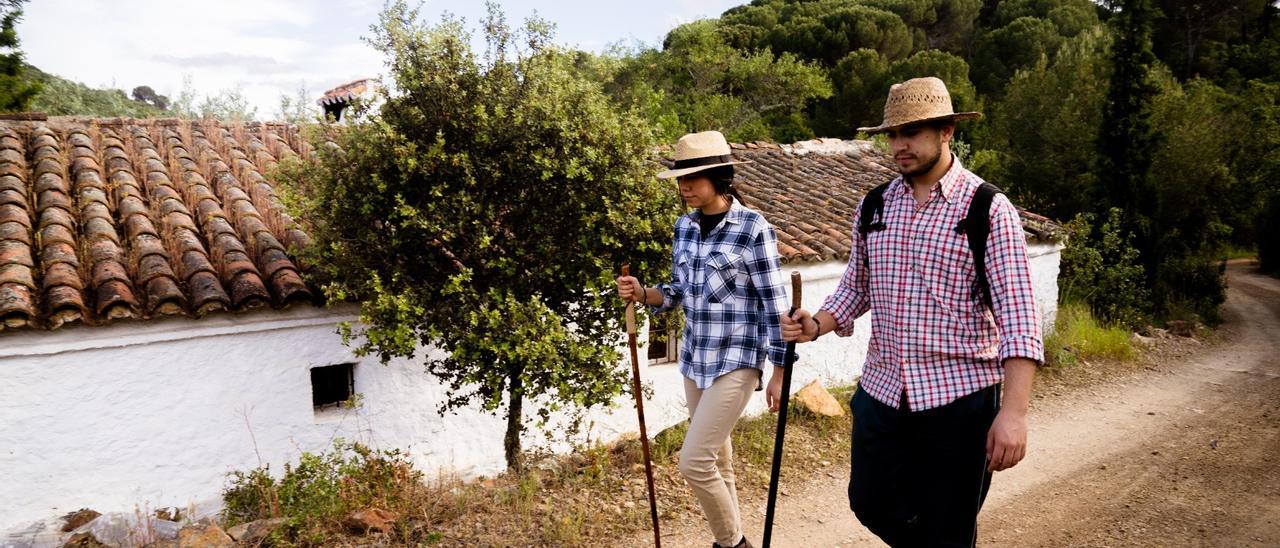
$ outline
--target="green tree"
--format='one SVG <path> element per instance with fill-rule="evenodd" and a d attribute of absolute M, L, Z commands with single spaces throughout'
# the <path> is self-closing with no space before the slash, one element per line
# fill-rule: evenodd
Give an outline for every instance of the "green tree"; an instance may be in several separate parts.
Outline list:
<path fill-rule="evenodd" d="M 1153 102 L 1152 123 L 1161 128 L 1164 138 L 1152 159 L 1151 174 L 1155 181 L 1155 252 L 1159 261 L 1153 289 L 1161 301 L 1156 303 L 1164 314 L 1178 316 L 1192 314 L 1208 319 L 1217 319 L 1216 309 L 1225 297 L 1225 285 L 1218 263 L 1232 230 L 1223 220 L 1220 211 L 1231 202 L 1211 197 L 1233 196 L 1240 190 L 1228 166 L 1234 144 L 1237 118 L 1223 108 L 1231 102 L 1228 93 L 1206 80 L 1195 80 L 1183 86 L 1171 81 L 1165 84 L 1166 88 Z"/>
<path fill-rule="evenodd" d="M 742 49 L 768 48 L 772 51 L 792 53 L 804 59 L 815 60 L 830 68 L 852 51 L 864 48 L 876 50 L 890 60 L 903 59 L 913 51 L 913 32 L 896 13 L 866 5 L 859 0 L 814 0 L 804 1 L 758 0 L 751 4 L 727 10 L 720 19 L 722 30 L 731 46 Z"/>
<path fill-rule="evenodd" d="M 16 30 L 16 24 L 22 13 L 21 6 L 26 0 L 0 0 L 0 112 L 25 111 L 41 89 L 39 82 L 33 82 L 27 77 L 19 40 Z"/>
<path fill-rule="evenodd" d="M 1050 20 L 1027 16 L 1016 19 L 1007 25 L 982 35 L 977 41 L 973 62 L 975 81 L 979 90 L 986 94 L 1000 95 L 1017 70 L 1033 66 L 1042 56 L 1052 59 L 1064 39 Z"/>
<path fill-rule="evenodd" d="M 384 102 L 376 111 L 357 112 L 348 125 L 317 127 L 315 162 L 286 164 L 282 174 L 315 234 L 314 263 L 323 266 L 328 296 L 362 303 L 360 324 L 344 327 L 344 335 L 360 354 L 376 354 L 383 360 L 417 356 L 450 389 L 443 411 L 474 403 L 491 412 L 506 411 L 505 453 L 509 466 L 519 467 L 526 401 L 534 402 L 543 422 L 560 406 L 583 408 L 610 403 L 626 384 L 626 370 L 618 367 L 620 315 L 612 285 L 619 263 L 628 260 L 639 277 L 658 279 L 669 254 L 665 247 L 678 207 L 672 190 L 652 177 L 651 155 L 656 143 L 649 125 L 632 111 L 618 109 L 599 87 L 574 70 L 579 56 L 551 45 L 548 23 L 531 19 L 521 31 L 511 31 L 494 3 L 482 27 L 488 47 L 483 57 L 472 51 L 470 34 L 454 19 L 431 26 L 420 22 L 418 12 L 399 1 L 385 8 L 370 43 L 385 55 L 391 84 L 379 92 Z"/>
<path fill-rule="evenodd" d="M 897 14 L 912 31 L 915 50 L 939 49 L 958 54 L 964 53 L 970 42 L 982 4 L 981 0 L 863 0 L 864 4 Z"/>
<path fill-rule="evenodd" d="M 311 94 L 304 85 L 300 85 L 294 96 L 280 95 L 280 105 L 276 115 L 279 120 L 294 123 L 302 123 L 315 121 L 318 117 L 320 112 Z"/>
<path fill-rule="evenodd" d="M 890 87 L 895 83 L 918 77 L 935 76 L 946 82 L 956 110 L 980 110 L 980 100 L 973 85 L 969 80 L 969 66 L 961 57 L 939 50 L 924 50 L 892 63 L 871 49 L 860 49 L 849 54 L 830 71 L 835 92 L 831 100 L 816 105 L 813 123 L 815 130 L 825 136 L 853 138 L 856 134 L 856 128 L 876 125 L 881 121 L 884 102 Z"/>
<path fill-rule="evenodd" d="M 987 175 L 1011 195 L 1019 205 L 1056 219 L 1071 219 L 1080 214 L 1092 211 L 1091 199 L 1097 184 L 1097 176 L 1092 167 L 1109 77 L 1108 55 L 1111 37 L 1104 27 L 1096 27 L 1067 41 L 1051 63 L 1045 55 L 1033 66 L 1018 72 L 1009 83 L 1003 98 L 989 109 L 989 121 L 979 141 L 984 148 L 995 151 L 999 159 L 995 172 Z"/>
<path fill-rule="evenodd" d="M 210 117 L 221 120 L 230 121 L 244 121 L 253 120 L 257 113 L 257 108 L 249 104 L 248 98 L 244 96 L 242 88 L 238 86 L 234 88 L 224 89 L 213 95 L 206 96 L 199 105 L 198 110 L 201 117 Z"/>
<path fill-rule="evenodd" d="M 736 142 L 769 139 L 788 141 L 810 138 L 814 135 L 801 114 L 812 100 L 831 96 L 831 85 L 821 68 L 792 54 L 775 55 L 767 49 L 744 51 L 729 46 L 717 29 L 716 21 L 704 20 L 680 26 L 668 34 L 662 50 L 644 50 L 625 59 L 611 77 L 607 89 L 620 102 L 653 113 L 674 113 L 678 121 L 674 124 L 660 116 L 656 119 L 664 130 L 663 139 L 672 140 L 687 132 L 717 129 Z"/>
<path fill-rule="evenodd" d="M 51 115 L 70 115 L 112 117 L 129 117 L 142 118 L 160 116 L 166 112 L 151 105 L 129 98 L 122 89 L 97 89 L 41 71 L 35 67 L 27 66 L 26 72 L 30 80 L 39 83 L 41 92 L 34 97 L 29 106 L 29 109 Z"/>
<path fill-rule="evenodd" d="M 168 110 L 169 98 L 163 95 L 159 95 L 149 86 L 144 85 L 135 87 L 132 91 L 131 96 L 134 100 L 149 105 L 153 106 L 160 110 Z"/>
<path fill-rule="evenodd" d="M 987 26 L 991 28 L 1003 27 L 1022 17 L 1033 17 L 1052 21 L 1064 37 L 1073 37 L 1080 31 L 1098 24 L 1097 7 L 1091 0 L 1005 0 L 997 3 L 994 7 L 992 20 Z"/>
<path fill-rule="evenodd" d="M 171 102 L 171 109 L 177 116 L 187 118 L 195 118 L 199 117 L 197 106 L 199 95 L 194 86 L 191 74 L 183 74 L 182 79 L 182 86 L 178 94 Z"/>
<path fill-rule="evenodd" d="M 1265 212 L 1263 205 L 1267 197 L 1280 194 L 1280 84 L 1251 80 L 1240 92 L 1231 94 L 1221 109 L 1231 114 L 1232 121 L 1225 135 L 1234 139 L 1236 145 L 1230 155 L 1230 170 L 1237 186 L 1236 191 L 1221 197 L 1227 204 L 1223 212 L 1224 221 L 1233 228 L 1232 239 L 1236 245 L 1247 246 L 1257 242 L 1261 256 L 1264 245 L 1280 241 L 1280 230 L 1265 228 L 1276 226 L 1275 208 Z"/>
<path fill-rule="evenodd" d="M 199 118 L 208 117 L 226 121 L 248 121 L 256 118 L 257 108 L 251 105 L 240 86 L 223 89 L 215 94 L 202 96 L 196 89 L 190 74 L 184 74 L 182 87 L 177 97 L 173 99 L 170 106 L 172 113 L 182 118 Z"/>
<path fill-rule="evenodd" d="M 1256 225 L 1258 232 L 1258 256 L 1261 270 L 1270 273 L 1280 272 L 1280 192 L 1272 189 L 1263 196 L 1263 207 L 1259 209 Z"/>
<path fill-rule="evenodd" d="M 1124 0 L 1122 8 L 1112 20 L 1117 38 L 1112 49 L 1112 75 L 1099 133 L 1095 171 L 1100 179 L 1094 206 L 1104 216 L 1112 207 L 1125 211 L 1124 230 L 1131 232 L 1149 282 L 1154 282 L 1157 262 L 1154 241 L 1155 191 L 1151 173 L 1151 163 L 1159 145 L 1159 137 L 1151 122 L 1153 100 L 1159 91 L 1153 79 L 1152 68 L 1156 61 L 1151 49 L 1152 20 L 1156 16 L 1151 0 Z"/>
<path fill-rule="evenodd" d="M 1210 77 L 1223 71 L 1227 62 L 1229 43 L 1250 43 L 1249 35 L 1260 30 L 1251 27 L 1258 26 L 1272 1 L 1268 0 L 1158 0 L 1157 6 L 1162 15 L 1155 24 L 1155 54 L 1168 64 L 1178 77 L 1185 80 L 1197 76 Z"/>
<path fill-rule="evenodd" d="M 1060 282 L 1062 302 L 1083 302 L 1089 305 L 1094 315 L 1110 324 L 1117 324 L 1132 328 L 1140 327 L 1149 316 L 1151 290 L 1146 282 L 1146 276 L 1137 252 L 1123 224 L 1121 209 L 1111 209 L 1101 218 L 1091 213 L 1076 216 L 1066 227 L 1070 236 L 1062 253 Z"/>
<path fill-rule="evenodd" d="M 890 84 L 889 79 L 890 63 L 875 50 L 863 48 L 849 53 L 830 70 L 834 93 L 832 98 L 817 105 L 813 122 L 815 131 L 825 136 L 836 137 L 853 137 L 856 133 L 856 128 L 876 125 L 882 116 L 884 99 Z"/>

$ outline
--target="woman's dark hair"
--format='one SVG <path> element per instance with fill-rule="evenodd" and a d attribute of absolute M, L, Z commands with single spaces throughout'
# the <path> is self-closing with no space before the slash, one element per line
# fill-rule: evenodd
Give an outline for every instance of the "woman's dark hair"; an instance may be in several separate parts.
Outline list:
<path fill-rule="evenodd" d="M 729 195 L 735 198 L 741 204 L 745 203 L 733 185 L 733 181 L 735 174 L 735 170 L 734 165 L 726 165 L 712 168 L 698 172 L 694 175 L 700 175 L 708 177 L 712 183 L 717 194 L 725 195 Z"/>

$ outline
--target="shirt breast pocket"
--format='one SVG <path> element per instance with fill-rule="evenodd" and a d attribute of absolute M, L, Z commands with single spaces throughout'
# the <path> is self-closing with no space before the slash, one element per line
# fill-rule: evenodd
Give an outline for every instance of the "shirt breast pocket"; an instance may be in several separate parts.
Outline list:
<path fill-rule="evenodd" d="M 718 304 L 732 302 L 740 286 L 739 276 L 744 273 L 741 254 L 736 254 L 716 251 L 710 254 L 707 259 L 706 266 L 706 287 L 707 303 Z"/>
<path fill-rule="evenodd" d="M 974 282 L 975 274 L 973 257 L 965 237 L 951 232 L 948 239 L 937 242 L 931 255 L 933 264 L 928 279 L 935 294 L 946 302 L 953 311 L 967 313 L 972 310 L 976 304 L 974 292 Z"/>
<path fill-rule="evenodd" d="M 673 277 L 676 283 L 678 291 L 682 294 L 687 294 L 692 288 L 692 264 L 691 254 L 687 251 L 682 251 L 676 254 L 673 269 Z"/>

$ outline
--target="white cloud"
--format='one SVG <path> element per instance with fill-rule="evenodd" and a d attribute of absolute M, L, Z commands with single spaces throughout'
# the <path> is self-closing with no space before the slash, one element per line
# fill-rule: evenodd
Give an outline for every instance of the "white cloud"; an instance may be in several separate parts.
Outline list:
<path fill-rule="evenodd" d="M 129 90 L 144 83 L 173 98 L 181 89 L 183 76 L 189 74 L 198 92 L 209 95 L 220 90 L 240 88 L 264 118 L 274 115 L 281 94 L 293 95 L 301 85 L 317 95 L 329 87 L 358 77 L 373 76 L 381 69 L 380 56 L 358 40 L 359 34 L 328 34 L 325 29 L 347 10 L 372 20 L 381 4 L 351 0 L 308 2 L 297 0 L 247 0 L 191 1 L 133 0 L 126 2 L 43 0 L 28 5 L 19 32 L 28 61 L 44 70 L 94 86 L 109 86 Z M 362 33 L 368 23 L 358 25 Z"/>
<path fill-rule="evenodd" d="M 275 115 L 281 95 L 295 96 L 300 85 L 316 96 L 333 86 L 360 78 L 378 76 L 384 69 L 382 56 L 360 40 L 376 21 L 384 0 L 37 0 L 26 5 L 24 19 L 18 30 L 29 62 L 46 71 L 94 86 L 128 89 L 144 84 L 172 98 L 181 90 L 184 75 L 190 75 L 194 86 L 202 95 L 239 87 L 264 118 Z M 534 10 L 558 24 L 557 41 L 597 51 L 620 40 L 653 44 L 678 24 L 702 17 L 712 17 L 745 0 L 564 0 L 553 3 L 542 0 L 501 0 L 510 22 L 516 25 Z M 441 9 L 464 15 L 473 29 L 484 13 L 480 0 L 427 0 L 422 14 L 429 23 L 437 22 Z"/>

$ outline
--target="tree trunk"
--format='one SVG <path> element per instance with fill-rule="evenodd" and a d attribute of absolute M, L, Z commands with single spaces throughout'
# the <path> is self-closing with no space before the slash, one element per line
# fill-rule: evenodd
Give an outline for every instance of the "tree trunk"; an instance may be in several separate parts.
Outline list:
<path fill-rule="evenodd" d="M 522 469 L 521 455 L 522 457 L 521 436 L 523 429 L 522 417 L 523 397 L 523 367 L 519 365 L 510 365 L 508 369 L 508 393 L 509 405 L 507 415 L 507 426 L 504 439 L 505 458 L 509 470 L 518 470 Z"/>

